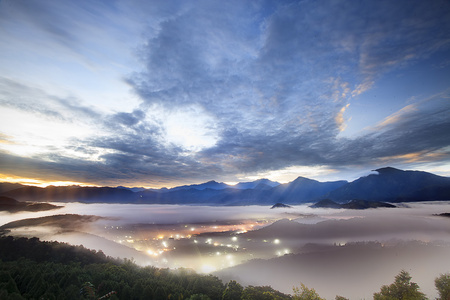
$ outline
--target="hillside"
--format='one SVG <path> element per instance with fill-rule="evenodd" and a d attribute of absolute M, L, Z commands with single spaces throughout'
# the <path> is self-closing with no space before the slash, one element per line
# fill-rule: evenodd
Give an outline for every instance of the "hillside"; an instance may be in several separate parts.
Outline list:
<path fill-rule="evenodd" d="M 45 188 L 28 186 L 22 186 L 11 190 L 14 186 L 4 185 L 6 190 L 0 195 L 23 201 L 41 202 L 46 201 L 63 202 L 110 203 L 163 204 L 230 205 L 272 205 L 276 203 L 283 203 L 291 205 L 317 202 L 324 199 L 329 199 L 338 203 L 346 203 L 352 200 L 358 200 L 374 202 L 398 202 L 444 200 L 450 200 L 450 178 L 444 177 L 421 171 L 405 171 L 389 167 L 376 169 L 376 173 L 358 179 L 352 182 L 343 181 L 323 182 L 303 177 L 299 177 L 290 183 L 281 184 L 265 179 L 240 183 L 232 186 L 214 181 L 210 181 L 202 184 L 189 185 L 172 188 L 152 189 L 114 187 L 49 186 Z"/>
<path fill-rule="evenodd" d="M 362 177 L 335 190 L 330 192 L 324 197 L 339 202 L 345 202 L 349 200 L 356 199 L 371 201 L 403 202 L 408 201 L 441 200 L 450 200 L 450 178 L 444 177 L 421 171 L 405 171 L 389 167 L 374 170 L 378 173 Z"/>
<path fill-rule="evenodd" d="M 373 208 L 395 208 L 396 206 L 388 203 L 382 202 L 373 201 L 357 200 L 352 200 L 346 203 L 342 204 L 337 203 L 329 199 L 324 199 L 310 206 L 312 208 L 323 208 L 346 209 L 354 209 L 359 210 Z"/>
<path fill-rule="evenodd" d="M 106 256 L 100 251 L 89 250 L 81 246 L 70 246 L 66 244 L 54 242 L 41 242 L 36 238 L 28 239 L 24 238 L 0 237 L 0 277 L 0 299 L 95 299 L 107 294 L 112 294 L 115 299 L 221 299 L 227 287 L 220 279 L 211 275 L 201 275 L 187 269 L 161 269 L 150 266 L 140 267 L 128 260 L 123 261 Z M 260 300 L 263 295 L 272 297 L 276 295 L 278 299 L 291 299 L 290 295 L 285 294 L 268 287 L 254 287 L 241 288 L 240 295 L 250 294 Z"/>
<path fill-rule="evenodd" d="M 300 282 L 315 289 L 320 296 L 326 299 L 335 299 L 335 295 L 341 295 L 351 299 L 373 299 L 373 293 L 379 291 L 381 286 L 389 282 L 389 278 L 393 278 L 401 269 L 406 268 L 415 274 L 414 280 L 420 285 L 422 291 L 431 296 L 436 294 L 433 280 L 429 280 L 429 276 L 438 276 L 440 272 L 445 274 L 450 266 L 450 262 L 447 258 L 450 248 L 436 245 L 429 245 L 412 242 L 390 246 L 384 246 L 380 243 L 350 243 L 343 246 L 327 246 L 310 244 L 299 250 L 298 254 L 290 254 L 266 260 L 253 260 L 243 264 L 213 273 L 224 281 L 239 277 L 241 284 L 262 285 L 269 285 L 282 292 L 288 292 Z M 282 278 L 272 275 L 274 274 L 282 274 Z"/>
<path fill-rule="evenodd" d="M 8 197 L 2 196 L 0 196 L 0 211 L 6 211 L 12 213 L 23 211 L 28 211 L 33 212 L 51 210 L 61 208 L 61 206 L 58 206 L 47 203 L 24 202 L 20 202 L 14 199 Z"/>
<path fill-rule="evenodd" d="M 49 186 L 44 188 L 31 186 L 27 186 L 12 190 L 2 193 L 3 196 L 11 197 L 21 201 L 34 201 L 45 202 L 49 201 L 64 202 L 100 202 L 119 203 L 123 202 L 125 203 L 134 202 L 138 199 L 137 194 L 129 190 L 120 188 L 102 187 L 92 187 L 70 186 Z"/>

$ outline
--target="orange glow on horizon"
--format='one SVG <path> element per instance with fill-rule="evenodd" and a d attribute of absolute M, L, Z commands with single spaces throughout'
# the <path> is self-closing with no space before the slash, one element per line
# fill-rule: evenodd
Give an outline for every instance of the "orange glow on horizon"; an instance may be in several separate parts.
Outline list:
<path fill-rule="evenodd" d="M 61 180 L 59 181 L 43 180 L 45 179 L 28 178 L 17 176 L 12 175 L 0 174 L 0 182 L 16 183 L 28 186 L 33 186 L 40 187 L 44 188 L 50 186 L 73 186 L 94 187 L 115 186 L 138 187 L 142 187 L 147 189 L 154 188 L 158 189 L 159 188 L 168 187 L 166 186 L 149 186 L 145 184 L 135 183 L 132 184 L 128 183 L 123 184 L 123 183 L 118 182 L 114 184 L 99 184 L 83 182 L 71 181 L 65 181 Z M 167 188 L 171 188 L 171 186 Z M 172 186 L 175 187 L 176 185 Z"/>
<path fill-rule="evenodd" d="M 41 187 L 54 186 L 70 186 L 74 185 L 81 186 L 98 186 L 98 185 L 79 182 L 69 181 L 48 181 L 39 179 L 27 178 L 6 175 L 4 174 L 0 174 L 0 182 L 17 183 L 24 185 L 31 186 Z"/>

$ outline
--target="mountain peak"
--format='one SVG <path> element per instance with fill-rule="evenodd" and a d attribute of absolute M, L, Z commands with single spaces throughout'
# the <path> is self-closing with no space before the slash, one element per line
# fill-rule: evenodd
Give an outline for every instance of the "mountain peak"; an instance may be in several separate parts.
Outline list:
<path fill-rule="evenodd" d="M 390 174 L 394 173 L 403 172 L 402 170 L 391 167 L 383 167 L 385 168 L 380 168 L 373 171 L 379 172 L 377 173 L 381 174 Z"/>
<path fill-rule="evenodd" d="M 300 176 L 296 178 L 293 182 L 297 183 L 306 182 L 317 182 L 319 181 L 308 178 Z"/>
<path fill-rule="evenodd" d="M 217 184 L 218 182 L 214 180 L 210 180 L 210 181 L 203 183 L 206 184 Z"/>

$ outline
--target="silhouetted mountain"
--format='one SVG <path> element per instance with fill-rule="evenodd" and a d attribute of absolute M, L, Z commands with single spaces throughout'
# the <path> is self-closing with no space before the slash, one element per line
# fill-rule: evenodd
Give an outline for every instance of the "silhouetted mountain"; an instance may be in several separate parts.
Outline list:
<path fill-rule="evenodd" d="M 251 182 L 241 182 L 235 185 L 231 186 L 229 186 L 230 188 L 243 189 L 269 189 L 277 186 L 281 184 L 280 183 L 271 181 L 272 180 L 266 179 L 261 179 Z"/>
<path fill-rule="evenodd" d="M 24 185 L 17 183 L 2 182 L 1 184 L 0 182 L 0 193 L 2 193 L 15 189 L 19 188 L 24 187 Z"/>
<path fill-rule="evenodd" d="M 69 186 L 49 186 L 45 188 L 30 186 L 26 186 L 21 188 L 9 191 L 2 194 L 2 195 L 14 198 L 23 201 L 46 202 L 50 201 L 71 202 L 91 202 L 122 203 L 136 202 L 138 199 L 137 194 L 129 190 L 119 188 L 103 187 L 91 187 Z"/>
<path fill-rule="evenodd" d="M 212 189 L 208 188 L 199 190 L 195 188 L 188 189 L 175 189 L 162 193 L 155 191 L 145 191 L 137 193 L 139 197 L 140 202 L 144 203 L 167 204 L 214 204 L 221 205 L 220 198 L 226 194 L 225 190 L 220 190 Z M 214 201 L 211 199 L 215 199 Z"/>
<path fill-rule="evenodd" d="M 341 204 L 341 207 L 345 209 L 355 209 L 359 210 L 373 208 L 394 208 L 397 206 L 388 203 L 382 202 L 373 201 L 357 200 L 351 200 L 350 202 L 343 204 Z"/>
<path fill-rule="evenodd" d="M 439 214 L 434 214 L 434 216 L 438 216 L 450 218 L 450 213 L 443 213 Z"/>
<path fill-rule="evenodd" d="M 58 206 L 47 203 L 36 203 L 20 202 L 14 199 L 8 197 L 2 196 L 0 196 L 0 211 L 7 211 L 11 213 L 22 211 L 28 211 L 33 212 L 50 210 L 59 208 L 62 206 Z"/>
<path fill-rule="evenodd" d="M 231 187 L 226 184 L 221 182 L 222 183 L 220 183 L 213 180 L 205 183 L 199 184 L 188 185 L 180 186 L 169 189 L 169 191 L 186 190 L 194 189 L 199 190 L 209 189 L 220 190 L 225 189 Z"/>
<path fill-rule="evenodd" d="M 147 190 L 146 188 L 142 187 L 131 187 L 117 186 L 116 188 L 124 189 L 129 190 L 133 192 L 138 192 Z"/>
<path fill-rule="evenodd" d="M 198 190 L 193 188 L 186 190 L 176 190 L 163 193 L 146 191 L 137 193 L 141 203 L 175 204 L 194 204 L 217 205 L 268 205 L 273 203 L 274 201 L 271 197 L 270 191 L 257 189 L 248 189 L 242 190 L 229 188 L 220 190 L 208 189 Z"/>
<path fill-rule="evenodd" d="M 147 189 L 140 191 L 130 188 L 126 188 L 65 186 L 61 187 L 49 186 L 45 188 L 26 186 L 0 193 L 1 195 L 14 198 L 20 201 L 38 201 L 85 202 L 124 203 L 175 204 L 233 205 L 272 205 L 278 202 L 288 204 L 314 203 L 322 199 L 329 199 L 335 202 L 347 203 L 351 200 L 359 199 L 364 201 L 389 202 L 423 201 L 432 200 L 450 200 L 450 178 L 419 171 L 404 171 L 393 168 L 382 168 L 377 170 L 377 174 L 372 174 L 349 183 L 345 181 L 323 182 L 301 177 L 287 184 L 281 184 L 265 179 L 242 183 L 232 186 L 214 181 L 194 185 L 177 187 L 170 189 Z"/>
<path fill-rule="evenodd" d="M 276 201 L 291 204 L 295 204 L 313 202 L 318 200 L 328 193 L 338 188 L 343 186 L 349 182 L 345 181 L 322 182 L 302 177 L 298 177 L 297 179 L 289 183 L 280 185 L 273 189 L 273 196 L 279 200 Z"/>
<path fill-rule="evenodd" d="M 259 183 L 258 185 L 253 188 L 253 189 L 260 190 L 269 190 L 273 188 L 274 187 L 272 187 L 268 185 L 263 183 Z"/>
<path fill-rule="evenodd" d="M 260 189 L 263 188 L 265 189 L 274 187 L 279 185 L 279 183 L 271 181 L 267 179 L 260 179 L 255 181 L 249 182 L 241 182 L 234 185 L 229 185 L 222 182 L 217 182 L 213 180 L 205 183 L 199 184 L 187 185 L 176 187 L 169 189 L 153 190 L 156 191 L 167 192 L 179 190 L 185 190 L 194 189 L 198 190 L 211 189 L 217 190 L 232 189 L 241 189 L 239 190 L 248 189 L 254 189 L 259 186 Z"/>
<path fill-rule="evenodd" d="M 314 208 L 331 208 L 338 209 L 342 208 L 341 205 L 329 199 L 324 199 L 314 204 L 309 206 L 309 207 Z"/>
<path fill-rule="evenodd" d="M 280 208 L 292 208 L 291 206 L 281 203 L 277 203 L 271 207 L 271 209 Z"/>
<path fill-rule="evenodd" d="M 344 204 L 340 204 L 333 201 L 329 199 L 325 199 L 320 201 L 315 204 L 310 206 L 312 208 L 322 208 L 345 209 L 355 209 L 359 210 L 373 208 L 378 208 L 382 207 L 389 208 L 395 208 L 396 206 L 388 203 L 382 202 L 369 201 L 361 200 L 352 200 L 349 202 Z"/>
<path fill-rule="evenodd" d="M 373 174 L 360 178 L 341 187 L 331 192 L 324 197 L 341 203 L 355 199 L 360 199 L 370 201 L 380 201 L 395 202 L 410 201 L 433 200 L 450 200 L 450 178 L 435 175 L 430 173 L 419 171 L 405 171 L 389 167 L 374 170 L 379 174 Z"/>

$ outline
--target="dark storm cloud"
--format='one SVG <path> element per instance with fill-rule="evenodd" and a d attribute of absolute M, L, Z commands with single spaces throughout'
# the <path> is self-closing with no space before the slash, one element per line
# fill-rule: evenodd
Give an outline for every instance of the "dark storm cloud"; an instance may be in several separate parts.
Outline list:
<path fill-rule="evenodd" d="M 442 136 L 430 137 L 427 131 L 438 129 L 443 135 L 447 125 L 440 119 L 426 118 L 430 111 L 421 109 L 412 115 L 402 115 L 403 121 L 377 133 L 350 140 L 336 138 L 339 132 L 335 117 L 351 98 L 351 92 L 357 94 L 370 87 L 372 81 L 385 72 L 429 55 L 437 50 L 448 49 L 447 29 L 449 8 L 446 2 L 404 4 L 388 2 L 305 1 L 286 5 L 280 4 L 271 16 L 260 20 L 259 24 L 244 22 L 244 18 L 258 15 L 257 7 L 244 13 L 225 5 L 191 8 L 162 23 L 159 32 L 140 50 L 148 71 L 143 73 L 136 73 L 130 81 L 146 103 L 183 106 L 198 102 L 217 117 L 221 130 L 221 138 L 216 146 L 198 154 L 203 160 L 221 162 L 225 168 L 247 171 L 282 168 L 291 165 L 342 165 L 394 155 L 443 147 Z M 217 47 L 226 47 L 231 51 L 214 55 Z M 234 24 L 228 21 L 230 12 L 233 12 Z M 236 24 L 242 27 L 236 34 Z M 240 32 L 252 32 L 244 36 Z M 414 134 L 405 134 L 406 129 Z M 352 86 L 347 82 L 356 82 Z"/>

